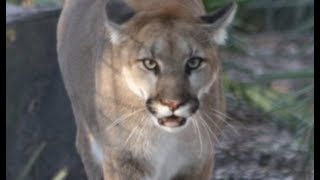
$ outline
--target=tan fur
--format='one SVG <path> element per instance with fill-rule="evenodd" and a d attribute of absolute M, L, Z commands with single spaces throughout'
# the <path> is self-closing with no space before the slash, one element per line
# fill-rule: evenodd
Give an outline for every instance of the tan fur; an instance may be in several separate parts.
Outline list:
<path fill-rule="evenodd" d="M 114 26 L 110 24 L 105 12 L 105 5 L 109 2 L 102 0 L 66 0 L 58 25 L 58 59 L 65 86 L 71 102 L 77 126 L 76 146 L 84 164 L 88 179 L 124 180 L 128 179 L 137 180 L 176 180 L 180 179 L 187 180 L 210 179 L 212 174 L 214 158 L 213 147 L 216 141 L 215 137 L 223 127 L 223 117 L 213 113 L 212 109 L 225 114 L 225 106 L 222 83 L 220 75 L 221 63 L 219 59 L 217 45 L 210 40 L 218 29 L 210 29 L 198 18 L 205 13 L 201 0 L 128 0 L 127 3 L 135 10 L 136 15 L 123 24 Z M 150 113 L 146 107 L 147 98 L 156 98 L 160 93 L 162 98 L 190 98 L 186 94 L 199 100 L 199 107 L 195 114 L 190 114 L 188 107 L 192 105 L 186 103 L 185 108 L 181 113 L 188 117 L 187 123 L 177 131 L 171 128 L 167 131 L 156 123 L 156 115 Z M 185 75 L 185 63 L 192 53 L 196 56 L 200 56 L 206 59 L 204 65 L 196 71 L 189 75 Z M 161 72 L 157 75 L 145 70 L 139 59 L 153 56 L 161 68 Z M 116 39 L 110 41 L 112 34 Z M 197 121 L 199 130 L 196 126 Z"/>

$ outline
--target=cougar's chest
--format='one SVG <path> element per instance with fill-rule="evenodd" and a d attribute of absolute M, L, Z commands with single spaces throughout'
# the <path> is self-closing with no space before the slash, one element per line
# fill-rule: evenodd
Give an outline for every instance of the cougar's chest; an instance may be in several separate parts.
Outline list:
<path fill-rule="evenodd" d="M 167 134 L 157 140 L 150 154 L 149 160 L 154 169 L 154 173 L 151 177 L 147 177 L 146 180 L 170 180 L 174 176 L 180 172 L 185 168 L 195 163 L 194 152 L 192 149 L 194 148 L 193 145 L 185 142 L 180 139 L 179 136 L 175 136 L 171 134 Z"/>

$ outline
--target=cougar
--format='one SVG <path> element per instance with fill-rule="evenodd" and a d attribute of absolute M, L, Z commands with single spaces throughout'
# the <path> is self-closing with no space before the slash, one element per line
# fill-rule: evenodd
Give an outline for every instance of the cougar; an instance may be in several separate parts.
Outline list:
<path fill-rule="evenodd" d="M 214 147 L 217 142 L 217 136 L 224 125 L 225 102 L 221 77 L 221 63 L 219 57 L 218 45 L 223 45 L 227 37 L 226 29 L 233 19 L 237 5 L 232 2 L 210 14 L 206 14 L 201 0 L 66 0 L 58 23 L 57 42 L 58 61 L 62 76 L 72 107 L 77 128 L 76 141 L 76 146 L 85 168 L 87 179 L 126 180 L 208 180 L 212 178 L 214 162 Z"/>

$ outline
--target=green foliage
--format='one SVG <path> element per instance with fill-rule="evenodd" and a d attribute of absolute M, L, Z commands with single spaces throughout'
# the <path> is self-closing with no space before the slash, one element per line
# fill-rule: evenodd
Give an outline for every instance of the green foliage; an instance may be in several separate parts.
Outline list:
<path fill-rule="evenodd" d="M 59 0 L 33 0 L 34 4 L 39 5 L 54 5 L 58 4 Z"/>
<path fill-rule="evenodd" d="M 313 0 L 285 0 L 279 1 L 261 0 L 257 1 L 251 0 L 234 0 L 238 4 L 239 8 L 235 19 L 233 25 L 239 30 L 251 33 L 269 30 L 275 30 L 294 31 L 298 32 L 305 31 L 313 31 L 314 27 Z M 205 7 L 208 12 L 211 12 L 218 8 L 223 6 L 232 1 L 232 0 L 208 0 L 203 0 Z"/>
<path fill-rule="evenodd" d="M 270 74 L 264 74 L 257 77 L 256 80 L 262 80 L 260 81 L 271 80 L 288 79 L 295 79 L 308 78 L 312 78 L 314 77 L 314 73 L 313 69 L 304 69 L 306 70 L 302 70 L 293 72 L 277 72 Z"/>
<path fill-rule="evenodd" d="M 210 12 L 216 9 L 225 5 L 230 2 L 232 1 L 229 0 L 203 0 L 203 2 L 207 11 Z M 241 4 L 245 3 L 249 1 L 252 1 L 250 0 L 235 0 L 236 3 L 241 5 Z"/>

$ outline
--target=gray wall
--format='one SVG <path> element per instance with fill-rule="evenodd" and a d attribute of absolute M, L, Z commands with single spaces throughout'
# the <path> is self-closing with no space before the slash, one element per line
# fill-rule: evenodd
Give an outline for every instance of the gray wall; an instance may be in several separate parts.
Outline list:
<path fill-rule="evenodd" d="M 23 9 L 7 5 L 6 40 L 6 179 L 16 179 L 23 171 L 27 172 L 26 179 L 38 180 L 51 179 L 63 168 L 67 168 L 68 172 L 67 179 L 86 179 L 81 162 L 74 146 L 75 132 L 75 126 L 69 100 L 66 94 L 61 78 L 57 62 L 56 47 L 56 26 L 60 10 L 58 9 L 44 9 L 40 11 L 35 9 Z M 32 164 L 28 168 L 26 165 L 34 155 L 41 145 L 43 148 Z"/>

